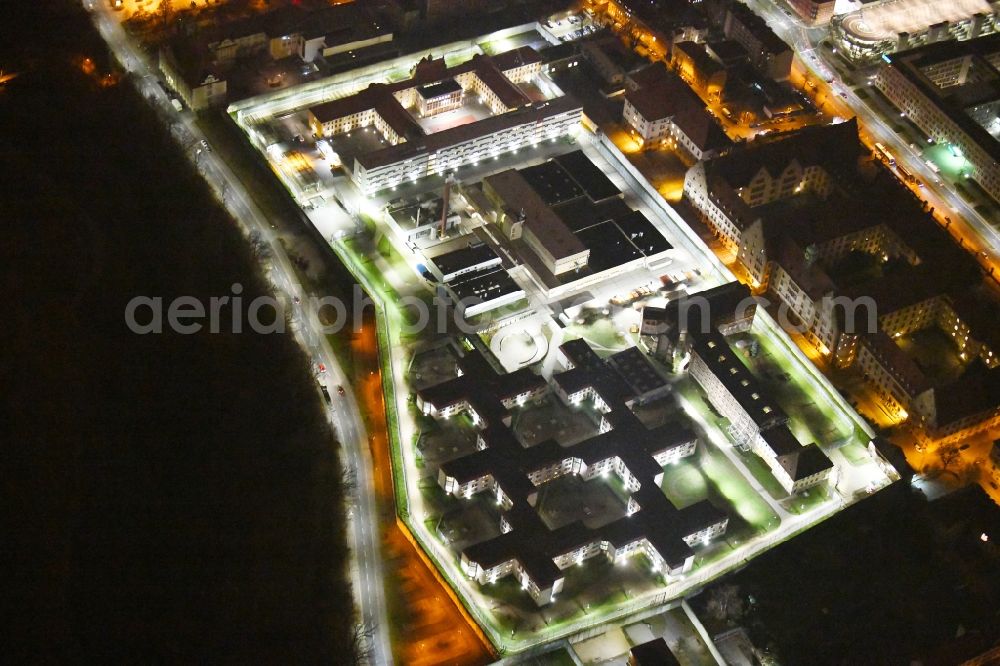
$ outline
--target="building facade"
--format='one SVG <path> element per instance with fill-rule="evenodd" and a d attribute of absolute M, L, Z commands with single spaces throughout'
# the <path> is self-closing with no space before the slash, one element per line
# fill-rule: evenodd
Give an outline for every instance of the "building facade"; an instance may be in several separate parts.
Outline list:
<path fill-rule="evenodd" d="M 790 7 L 807 23 L 814 26 L 828 23 L 833 17 L 836 0 L 787 0 Z"/>
<path fill-rule="evenodd" d="M 937 44 L 885 57 L 876 77 L 875 86 L 894 106 L 936 143 L 951 145 L 953 152 L 966 160 L 964 175 L 974 180 L 996 200 L 1000 202 L 1000 151 L 995 136 L 1000 130 L 1000 124 L 996 121 L 1000 100 L 1000 38 L 999 34 L 963 43 Z"/>
<path fill-rule="evenodd" d="M 875 62 L 884 55 L 939 42 L 967 40 L 997 32 L 997 13 L 1000 3 L 988 0 L 951 0 L 947 2 L 936 0 L 888 0 L 865 6 L 855 11 L 834 17 L 831 22 L 831 31 L 841 53 L 855 62 L 864 63 Z"/>

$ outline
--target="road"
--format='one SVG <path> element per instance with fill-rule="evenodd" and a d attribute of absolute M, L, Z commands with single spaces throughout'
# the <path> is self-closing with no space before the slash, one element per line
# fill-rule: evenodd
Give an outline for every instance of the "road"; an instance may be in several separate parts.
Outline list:
<path fill-rule="evenodd" d="M 257 234 L 272 252 L 265 269 L 276 290 L 284 291 L 295 306 L 293 325 L 297 339 L 316 364 L 326 365 L 326 383 L 332 390 L 338 384 L 344 387 L 345 395 L 341 397 L 335 389 L 330 391 L 333 402 L 328 417 L 344 449 L 343 465 L 357 480 L 347 492 L 353 493 L 348 533 L 354 594 L 361 625 L 371 630 L 371 640 L 366 644 L 372 664 L 393 664 L 383 580 L 380 533 L 368 439 L 353 392 L 321 330 L 321 324 L 315 311 L 306 311 L 304 304 L 313 303 L 303 288 L 279 239 L 240 181 L 210 147 L 190 113 L 176 112 L 146 56 L 129 38 L 106 3 L 100 0 L 85 0 L 83 4 L 91 13 L 102 36 L 121 65 L 134 76 L 134 83 L 147 100 L 167 119 L 172 133 L 233 216 L 247 231 Z M 330 507 L 330 511 L 340 511 L 342 507 Z"/>
<path fill-rule="evenodd" d="M 766 19 L 771 28 L 794 49 L 803 68 L 812 76 L 820 91 L 827 93 L 827 98 L 835 108 L 842 107 L 844 117 L 856 116 L 872 144 L 877 141 L 889 147 L 899 163 L 923 183 L 918 194 L 940 213 L 940 222 L 946 216 L 952 219 L 948 230 L 962 241 L 963 245 L 977 253 L 986 252 L 986 256 L 979 255 L 987 270 L 994 269 L 994 275 L 1000 274 L 1000 232 L 928 166 L 918 151 L 910 146 L 906 139 L 892 129 L 871 101 L 859 98 L 852 86 L 867 86 L 870 72 L 860 67 L 854 81 L 844 80 L 832 58 L 837 57 L 817 45 L 827 33 L 826 29 L 806 28 L 796 19 L 789 16 L 775 0 L 747 0 L 754 11 Z M 872 87 L 869 94 L 871 100 L 877 94 Z"/>

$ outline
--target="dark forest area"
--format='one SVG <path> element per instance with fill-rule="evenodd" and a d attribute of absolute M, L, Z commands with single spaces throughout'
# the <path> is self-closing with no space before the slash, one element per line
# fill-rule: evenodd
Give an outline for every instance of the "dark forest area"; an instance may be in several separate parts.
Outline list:
<path fill-rule="evenodd" d="M 0 246 L 0 281 L 5 299 L 0 358 L 0 438 L 4 467 L 3 502 L 9 516 L 3 547 L 10 559 L 6 597 L 13 622 L 6 648 L 19 661 L 163 661 L 220 659 L 242 662 L 351 662 L 353 623 L 346 570 L 341 481 L 336 449 L 306 357 L 289 334 L 219 333 L 136 335 L 125 326 L 125 306 L 134 296 L 192 296 L 201 299 L 229 294 L 234 282 L 243 285 L 244 303 L 268 291 L 248 243 L 143 100 L 110 61 L 100 39 L 79 2 L 7 2 L 0 33 L 0 70 L 17 74 L 0 88 L 0 217 L 5 231 Z"/>

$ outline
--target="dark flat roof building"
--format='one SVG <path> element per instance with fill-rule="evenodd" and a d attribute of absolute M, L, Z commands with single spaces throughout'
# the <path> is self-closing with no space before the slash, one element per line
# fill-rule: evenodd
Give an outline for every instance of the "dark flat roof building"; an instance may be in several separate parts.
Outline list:
<path fill-rule="evenodd" d="M 428 100 L 434 99 L 461 91 L 462 87 L 453 79 L 449 79 L 433 84 L 417 87 L 417 92 L 423 99 Z"/>
<path fill-rule="evenodd" d="M 651 641 L 631 647 L 629 654 L 629 666 L 680 666 L 680 663 L 670 650 L 664 638 L 657 638 Z"/>
<path fill-rule="evenodd" d="M 557 395 L 569 405 L 592 400 L 603 415 L 600 435 L 564 448 L 551 439 L 525 449 L 510 428 L 512 408 L 546 391 L 545 380 L 524 369 L 506 376 L 496 372 L 477 351 L 461 360 L 462 376 L 417 392 L 417 405 L 426 415 L 445 416 L 468 410 L 479 428 L 480 450 L 441 465 L 438 480 L 447 493 L 464 498 L 483 491 L 495 494 L 501 509 L 501 534 L 463 549 L 462 570 L 483 584 L 513 573 L 540 605 L 550 602 L 560 592 L 564 569 L 600 553 L 614 560 L 642 551 L 653 561 L 654 569 L 675 575 L 692 567 L 694 545 L 724 532 L 729 517 L 705 500 L 682 510 L 676 509 L 658 487 L 663 465 L 694 453 L 697 437 L 692 431 L 669 424 L 648 430 L 628 407 L 632 402 L 661 391 L 668 386 L 640 352 L 630 349 L 603 360 L 582 340 L 572 340 L 559 347 L 570 369 L 552 376 Z M 539 487 L 569 472 L 591 479 L 611 472 L 621 477 L 629 496 L 627 516 L 594 529 L 578 521 L 551 530 L 533 508 Z"/>

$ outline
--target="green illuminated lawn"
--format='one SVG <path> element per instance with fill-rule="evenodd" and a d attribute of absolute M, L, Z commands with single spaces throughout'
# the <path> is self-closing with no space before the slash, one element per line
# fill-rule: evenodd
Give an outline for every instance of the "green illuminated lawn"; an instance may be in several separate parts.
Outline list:
<path fill-rule="evenodd" d="M 685 460 L 666 467 L 661 485 L 663 492 L 678 509 L 682 509 L 708 497 L 708 482 L 705 475 L 696 462 L 689 462 Z"/>
<path fill-rule="evenodd" d="M 845 445 L 839 449 L 848 461 L 853 465 L 864 464 L 871 460 L 867 447 L 855 440 Z"/>
<path fill-rule="evenodd" d="M 960 154 L 955 154 L 946 144 L 934 144 L 926 147 L 923 151 L 923 156 L 934 162 L 941 170 L 942 175 L 954 180 L 962 177 L 962 172 L 968 170 L 970 166 L 966 159 Z"/>
<path fill-rule="evenodd" d="M 779 518 L 724 455 L 709 444 L 701 447 L 703 451 L 700 467 L 712 489 L 731 506 L 735 513 L 756 530 L 765 531 L 778 526 Z"/>
<path fill-rule="evenodd" d="M 569 335 L 581 337 L 598 348 L 617 351 L 625 348 L 628 343 L 623 334 L 619 331 L 611 320 L 605 319 L 597 319 L 591 324 L 572 324 L 566 327 L 566 331 Z"/>
<path fill-rule="evenodd" d="M 765 462 L 758 456 L 752 453 L 746 453 L 736 450 L 747 469 L 752 473 L 754 477 L 761 485 L 770 494 L 772 498 L 779 500 L 785 498 L 787 494 L 784 489 L 777 480 Z"/>
<path fill-rule="evenodd" d="M 831 492 L 827 483 L 824 483 L 804 491 L 790 498 L 781 504 L 790 512 L 797 514 L 804 513 L 823 504 L 829 499 Z"/>
<path fill-rule="evenodd" d="M 782 408 L 789 416 L 791 430 L 804 445 L 813 442 L 823 445 L 828 445 L 850 438 L 854 438 L 856 434 L 853 421 L 822 395 L 811 390 L 813 379 L 808 376 L 803 366 L 793 361 L 776 337 L 764 334 L 755 328 L 751 337 L 760 343 L 761 351 L 757 357 L 750 359 L 741 351 L 741 358 L 768 389 L 772 391 Z M 777 379 L 778 375 L 788 375 L 788 380 Z"/>

